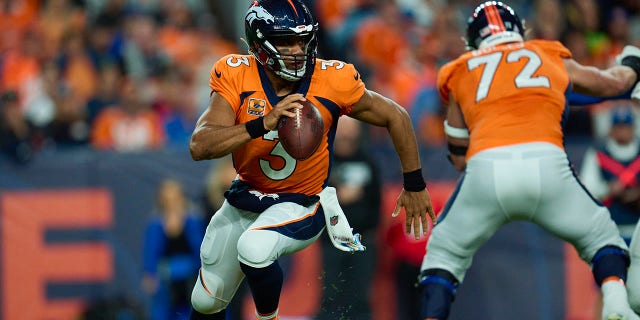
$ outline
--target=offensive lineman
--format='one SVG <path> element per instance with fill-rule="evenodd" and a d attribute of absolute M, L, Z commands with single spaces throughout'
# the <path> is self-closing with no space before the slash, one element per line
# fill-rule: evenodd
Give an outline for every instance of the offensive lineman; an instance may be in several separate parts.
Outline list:
<path fill-rule="evenodd" d="M 622 65 L 603 70 L 581 65 L 571 58 L 571 53 L 557 41 L 534 40 L 524 41 L 524 27 L 518 16 L 509 6 L 497 1 L 487 1 L 477 7 L 468 20 L 466 41 L 470 51 L 444 66 L 438 73 L 438 87 L 441 97 L 448 107 L 445 125 L 451 160 L 455 167 L 464 173 L 432 233 L 421 268 L 420 280 L 423 319 L 447 319 L 457 286 L 463 281 L 475 253 L 502 225 L 515 220 L 531 221 L 552 234 L 572 244 L 585 262 L 591 264 L 594 277 L 603 294 L 602 319 L 640 319 L 629 307 L 625 285 L 629 260 L 628 250 L 606 208 L 591 197 L 574 175 L 564 149 L 562 126 L 568 114 L 567 95 L 571 90 L 593 96 L 614 96 L 627 92 L 637 83 L 640 70 L 640 49 L 627 47 L 619 58 Z"/>

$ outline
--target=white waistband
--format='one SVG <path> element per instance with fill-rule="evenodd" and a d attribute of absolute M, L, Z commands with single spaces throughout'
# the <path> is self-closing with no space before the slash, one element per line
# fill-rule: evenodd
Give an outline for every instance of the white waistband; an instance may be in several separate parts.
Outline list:
<path fill-rule="evenodd" d="M 543 158 L 553 156 L 559 156 L 566 157 L 565 151 L 553 144 L 545 142 L 534 142 L 530 143 L 526 143 L 510 145 L 487 149 L 479 152 L 471 158 L 499 160 L 522 159 Z"/>

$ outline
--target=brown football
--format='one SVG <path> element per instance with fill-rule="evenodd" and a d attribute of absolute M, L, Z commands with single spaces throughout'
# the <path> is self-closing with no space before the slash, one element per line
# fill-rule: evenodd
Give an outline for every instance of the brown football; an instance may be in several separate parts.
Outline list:
<path fill-rule="evenodd" d="M 296 109 L 296 116 L 291 118 L 287 117 L 282 117 L 279 121 L 277 126 L 279 139 L 286 152 L 294 158 L 298 160 L 304 160 L 310 157 L 316 150 L 322 141 L 324 133 L 324 128 L 323 119 L 318 109 L 310 102 L 307 100 L 299 102 L 303 105 L 303 109 Z"/>

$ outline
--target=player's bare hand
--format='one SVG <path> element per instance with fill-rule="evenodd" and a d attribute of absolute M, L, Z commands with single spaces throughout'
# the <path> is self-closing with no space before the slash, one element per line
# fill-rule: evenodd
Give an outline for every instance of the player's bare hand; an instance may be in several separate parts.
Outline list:
<path fill-rule="evenodd" d="M 413 233 L 416 239 L 419 239 L 421 235 L 427 235 L 429 230 L 429 224 L 427 218 L 427 214 L 433 226 L 436 224 L 437 219 L 433 209 L 429 193 L 428 193 L 427 189 L 417 192 L 411 192 L 403 189 L 396 201 L 396 205 L 393 212 L 392 217 L 397 217 L 400 213 L 402 208 L 405 207 L 405 232 L 409 234 L 413 229 Z"/>
<path fill-rule="evenodd" d="M 276 130 L 279 118 L 284 116 L 287 117 L 294 117 L 295 113 L 292 109 L 296 108 L 300 108 L 304 107 L 297 101 L 302 101 L 306 100 L 302 94 L 296 93 L 287 96 L 277 103 L 269 113 L 264 116 L 264 125 L 265 129 L 270 130 Z"/>

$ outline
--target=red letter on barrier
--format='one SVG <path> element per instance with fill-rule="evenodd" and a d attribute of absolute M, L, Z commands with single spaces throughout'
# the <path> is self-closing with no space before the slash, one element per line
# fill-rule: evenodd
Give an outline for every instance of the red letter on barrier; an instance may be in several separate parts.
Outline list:
<path fill-rule="evenodd" d="M 13 192 L 0 195 L 0 251 L 2 264 L 0 282 L 2 286 L 2 319 L 10 320 L 29 319 L 75 319 L 84 308 L 84 301 L 78 298 L 49 300 L 46 295 L 46 284 L 51 281 L 72 283 L 93 282 L 106 282 L 113 278 L 113 257 L 109 244 L 96 242 L 53 244 L 47 244 L 44 237 L 46 229 L 99 228 L 108 228 L 112 221 L 111 197 L 106 190 L 75 190 L 73 191 L 45 191 Z"/>

